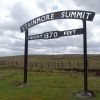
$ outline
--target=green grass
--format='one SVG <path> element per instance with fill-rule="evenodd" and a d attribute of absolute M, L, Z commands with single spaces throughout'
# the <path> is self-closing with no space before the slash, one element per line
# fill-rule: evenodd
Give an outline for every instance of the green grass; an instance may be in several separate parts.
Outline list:
<path fill-rule="evenodd" d="M 17 86 L 18 84 L 23 82 L 23 71 L 19 70 L 0 70 L 0 100 L 85 100 L 83 99 L 78 98 L 72 94 L 76 93 L 80 91 L 83 91 L 83 78 L 82 74 L 76 75 L 71 73 L 71 74 L 56 72 L 58 73 L 42 72 L 28 72 L 28 82 L 29 86 L 27 87 L 19 87 Z M 100 77 L 91 76 L 90 75 L 88 79 L 89 81 L 89 89 L 93 91 L 95 93 L 95 97 L 87 99 L 88 100 L 100 100 Z"/>

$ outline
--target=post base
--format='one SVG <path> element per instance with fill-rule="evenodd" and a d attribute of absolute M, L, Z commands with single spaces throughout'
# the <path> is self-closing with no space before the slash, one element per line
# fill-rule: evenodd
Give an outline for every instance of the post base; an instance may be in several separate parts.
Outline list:
<path fill-rule="evenodd" d="M 76 93 L 76 96 L 80 98 L 89 98 L 94 96 L 94 93 L 92 91 L 88 91 L 86 92 L 80 92 Z"/>
<path fill-rule="evenodd" d="M 28 87 L 30 87 L 32 85 L 28 83 L 20 83 L 22 84 L 18 85 L 19 88 Z"/>

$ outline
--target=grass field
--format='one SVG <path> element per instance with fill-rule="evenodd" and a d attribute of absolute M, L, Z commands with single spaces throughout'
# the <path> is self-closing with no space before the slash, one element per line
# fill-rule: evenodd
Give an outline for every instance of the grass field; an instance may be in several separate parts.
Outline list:
<path fill-rule="evenodd" d="M 71 73 L 67 73 L 57 72 L 53 73 L 49 72 L 34 72 L 32 71 L 28 72 L 28 86 L 26 87 L 20 87 L 20 83 L 24 82 L 23 81 L 23 70 L 17 70 L 11 69 L 13 70 L 0 70 L 0 100 L 84 100 L 84 99 L 77 98 L 74 94 L 80 91 L 83 91 L 83 77 L 82 73 L 77 74 Z M 95 94 L 95 96 L 91 98 L 85 100 L 100 100 L 100 77 L 96 77 L 96 76 L 89 75 L 88 81 L 89 83 L 89 89 L 93 91 Z"/>

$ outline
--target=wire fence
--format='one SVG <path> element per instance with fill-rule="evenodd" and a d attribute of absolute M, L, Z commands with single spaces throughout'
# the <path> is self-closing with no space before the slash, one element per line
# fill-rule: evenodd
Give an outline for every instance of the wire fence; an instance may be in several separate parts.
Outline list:
<path fill-rule="evenodd" d="M 37 61 L 32 62 L 34 61 L 32 61 L 28 62 L 28 69 L 31 70 L 60 70 L 75 69 L 81 69 L 79 70 L 83 69 L 84 65 L 83 67 L 83 61 L 81 60 L 68 60 L 66 61 L 49 61 L 43 62 L 39 61 L 41 62 Z M 24 64 L 23 66 L 24 62 L 20 61 L 16 61 L 2 60 L 4 61 L 0 61 L 0 68 L 20 68 L 21 69 L 22 68 L 23 70 Z M 88 69 L 91 70 L 97 70 L 95 69 L 100 70 L 100 61 L 88 61 Z"/>

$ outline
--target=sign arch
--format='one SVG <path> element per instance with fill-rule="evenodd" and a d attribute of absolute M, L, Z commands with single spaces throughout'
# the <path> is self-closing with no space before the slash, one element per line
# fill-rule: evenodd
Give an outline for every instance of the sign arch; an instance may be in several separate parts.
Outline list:
<path fill-rule="evenodd" d="M 27 70 L 28 54 L 28 40 L 44 39 L 50 39 L 57 38 L 63 36 L 69 36 L 74 35 L 83 34 L 83 43 L 84 51 L 83 49 L 84 55 L 84 95 L 88 92 L 88 88 L 87 75 L 88 71 L 87 66 L 88 63 L 87 58 L 87 34 L 86 25 L 86 21 L 92 21 L 94 17 L 95 13 L 95 12 L 80 10 L 64 10 L 66 11 L 61 11 L 49 13 L 38 17 L 33 19 L 28 22 L 24 24 L 20 27 L 21 32 L 24 32 L 25 30 L 25 44 L 24 59 L 24 82 L 26 85 L 27 81 Z M 83 28 L 71 30 L 59 31 L 55 31 L 47 32 L 40 34 L 39 34 L 28 36 L 28 29 L 38 24 L 49 21 L 53 20 L 57 20 L 60 19 L 77 19 L 82 20 L 83 24 Z"/>
<path fill-rule="evenodd" d="M 77 19 L 91 21 L 93 20 L 95 13 L 95 12 L 88 11 L 78 10 L 64 10 L 66 11 L 61 11 L 49 13 L 38 17 L 33 19 L 28 22 L 24 24 L 20 27 L 21 32 L 23 32 L 28 29 L 31 28 L 31 27 L 41 23 L 53 20 L 64 19 Z"/>

